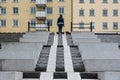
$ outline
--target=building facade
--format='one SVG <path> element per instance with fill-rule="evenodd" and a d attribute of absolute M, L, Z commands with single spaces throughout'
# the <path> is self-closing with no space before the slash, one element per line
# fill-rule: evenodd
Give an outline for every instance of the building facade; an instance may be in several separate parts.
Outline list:
<path fill-rule="evenodd" d="M 73 25 L 73 27 L 77 27 L 80 29 L 75 28 L 72 30 L 77 31 L 89 31 L 89 28 L 85 28 L 90 26 L 89 23 L 92 22 L 93 22 L 92 27 L 94 28 L 93 31 L 96 32 L 116 32 L 120 31 L 120 7 L 119 9 L 120 0 L 73 0 L 73 24 L 79 24 L 77 25 Z"/>
<path fill-rule="evenodd" d="M 0 7 L 1 5 L 0 12 L 0 32 L 24 32 L 28 31 L 28 22 L 30 22 L 30 26 L 33 27 L 37 27 L 36 29 L 39 30 L 41 29 L 39 28 L 38 27 L 47 27 L 47 24 L 45 23 L 49 22 L 50 24 L 50 31 L 53 32 L 57 32 L 57 18 L 58 18 L 60 14 L 62 14 L 65 20 L 65 25 L 63 30 L 66 31 L 70 31 L 71 14 L 71 1 L 69 0 L 0 0 Z M 35 28 L 34 29 L 31 28 L 33 31 Z"/>
<path fill-rule="evenodd" d="M 65 20 L 65 25 L 63 29 L 63 31 L 71 31 L 71 21 L 73 24 L 72 23 L 73 29 L 73 31 L 89 31 L 90 23 L 91 22 L 93 22 L 92 27 L 94 28 L 93 31 L 96 32 L 116 32 L 120 31 L 120 23 L 119 18 L 120 20 L 120 14 L 119 16 L 120 10 L 119 5 L 120 1 L 118 0 L 0 0 L 0 32 L 27 32 L 28 30 L 28 22 L 30 22 L 30 27 L 34 27 L 30 29 L 33 30 L 39 30 L 43 29 L 44 30 L 46 28 L 41 28 L 41 29 L 38 27 L 47 27 L 47 24 L 49 21 L 50 25 L 50 31 L 53 32 L 57 32 L 57 18 L 58 18 L 60 14 L 62 14 Z"/>

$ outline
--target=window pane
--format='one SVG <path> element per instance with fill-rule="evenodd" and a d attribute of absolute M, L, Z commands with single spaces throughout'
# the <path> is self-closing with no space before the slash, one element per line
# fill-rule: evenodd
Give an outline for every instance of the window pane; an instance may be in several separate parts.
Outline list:
<path fill-rule="evenodd" d="M 118 3 L 118 0 L 113 0 L 113 3 Z"/>
<path fill-rule="evenodd" d="M 13 2 L 18 2 L 18 0 L 13 0 Z"/>
<path fill-rule="evenodd" d="M 14 20 L 13 21 L 13 25 L 14 27 L 18 27 L 18 20 L 16 19 Z"/>
<path fill-rule="evenodd" d="M 94 3 L 94 0 L 90 0 L 90 3 Z"/>
<path fill-rule="evenodd" d="M 90 10 L 90 16 L 94 16 L 94 10 Z"/>
<path fill-rule="evenodd" d="M 113 16 L 118 16 L 118 10 L 113 10 Z"/>
<path fill-rule="evenodd" d="M 59 7 L 59 14 L 64 14 L 64 7 Z"/>
<path fill-rule="evenodd" d="M 84 0 L 79 0 L 80 3 L 84 3 Z"/>
<path fill-rule="evenodd" d="M 29 0 L 32 2 L 36 2 L 36 0 Z"/>
<path fill-rule="evenodd" d="M 79 23 L 79 27 L 80 29 L 84 29 L 84 23 Z"/>
<path fill-rule="evenodd" d="M 103 0 L 103 3 L 107 3 L 109 1 L 107 0 Z"/>
<path fill-rule="evenodd" d="M 1 22 L 0 26 L 2 27 L 6 27 L 6 20 L 0 20 L 0 24 Z"/>
<path fill-rule="evenodd" d="M 18 14 L 18 7 L 14 7 L 13 10 L 13 14 Z"/>
<path fill-rule="evenodd" d="M 51 27 L 52 25 L 53 27 L 53 20 L 48 20 L 48 21 Z"/>
<path fill-rule="evenodd" d="M 107 10 L 103 10 L 103 16 L 108 16 L 108 11 Z"/>
<path fill-rule="evenodd" d="M 107 22 L 103 22 L 103 29 L 107 29 L 108 27 L 108 23 Z"/>
<path fill-rule="evenodd" d="M 6 14 L 6 8 L 1 8 L 1 14 Z"/>
<path fill-rule="evenodd" d="M 64 2 L 64 0 L 59 0 L 59 2 Z"/>
<path fill-rule="evenodd" d="M 31 14 L 35 14 L 36 12 L 36 8 L 35 7 L 31 7 L 30 10 Z"/>
<path fill-rule="evenodd" d="M 84 10 L 80 10 L 79 12 L 79 16 L 84 16 Z"/>
<path fill-rule="evenodd" d="M 113 29 L 118 29 L 118 22 L 113 22 Z"/>
<path fill-rule="evenodd" d="M 52 0 L 47 0 L 47 2 L 52 2 Z"/>
<path fill-rule="evenodd" d="M 52 14 L 52 8 L 47 8 L 47 14 Z"/>
<path fill-rule="evenodd" d="M 30 21 L 30 25 L 31 27 L 35 27 L 36 25 L 36 20 L 35 19 L 31 19 Z"/>

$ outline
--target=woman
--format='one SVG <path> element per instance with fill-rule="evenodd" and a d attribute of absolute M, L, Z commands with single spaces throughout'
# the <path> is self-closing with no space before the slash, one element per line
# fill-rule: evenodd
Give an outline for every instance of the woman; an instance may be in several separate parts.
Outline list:
<path fill-rule="evenodd" d="M 61 14 L 57 21 L 58 28 L 58 32 L 61 33 L 62 33 L 62 28 L 64 25 L 64 19 Z"/>

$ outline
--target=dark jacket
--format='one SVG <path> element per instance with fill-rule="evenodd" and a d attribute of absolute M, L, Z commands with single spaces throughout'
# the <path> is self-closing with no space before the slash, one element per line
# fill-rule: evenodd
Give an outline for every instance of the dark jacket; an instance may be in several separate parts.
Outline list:
<path fill-rule="evenodd" d="M 64 26 L 64 19 L 60 17 L 59 17 L 57 21 L 58 28 L 60 26 Z"/>

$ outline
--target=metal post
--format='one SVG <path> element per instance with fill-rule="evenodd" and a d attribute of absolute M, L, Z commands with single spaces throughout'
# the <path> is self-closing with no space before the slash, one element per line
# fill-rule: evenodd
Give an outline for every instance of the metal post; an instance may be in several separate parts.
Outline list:
<path fill-rule="evenodd" d="M 71 24 L 71 33 L 73 30 L 72 21 Z"/>
<path fill-rule="evenodd" d="M 30 30 L 30 22 L 28 22 L 28 33 Z"/>
<path fill-rule="evenodd" d="M 48 31 L 50 31 L 50 23 L 49 22 L 47 23 L 48 27 Z"/>
<path fill-rule="evenodd" d="M 90 30 L 92 33 L 92 22 L 90 22 Z"/>

